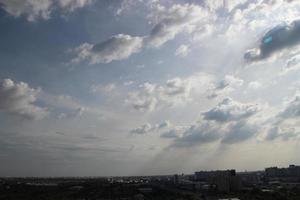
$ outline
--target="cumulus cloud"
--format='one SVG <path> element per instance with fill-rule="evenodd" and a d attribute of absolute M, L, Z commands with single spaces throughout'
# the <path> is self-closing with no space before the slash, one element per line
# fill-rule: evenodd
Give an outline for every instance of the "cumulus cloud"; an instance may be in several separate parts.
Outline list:
<path fill-rule="evenodd" d="M 20 1 L 12 0 L 0 0 L 0 5 L 6 12 L 15 17 L 24 16 L 22 15 L 26 16 L 26 17 L 28 21 L 33 21 L 39 18 L 44 19 L 49 19 L 51 14 L 54 10 L 58 10 L 70 12 L 75 10 L 75 9 L 83 7 L 91 3 L 93 1 L 91 0 L 44 0 L 40 1 L 34 0 L 24 0 Z"/>
<path fill-rule="evenodd" d="M 175 52 L 175 55 L 178 56 L 184 57 L 187 56 L 190 51 L 189 46 L 185 45 L 182 45 L 178 47 Z"/>
<path fill-rule="evenodd" d="M 258 105 L 252 104 L 243 104 L 235 101 L 229 98 L 226 98 L 215 107 L 208 111 L 203 113 L 204 119 L 208 120 L 212 120 L 220 122 L 225 122 L 239 120 L 250 117 L 251 116 L 255 114 L 259 111 Z"/>
<path fill-rule="evenodd" d="M 182 134 L 182 137 L 179 137 L 175 139 L 173 144 L 171 145 L 174 147 L 192 147 L 196 145 L 199 145 L 209 143 L 216 141 L 221 138 L 222 132 L 222 127 L 217 123 L 212 121 L 208 121 L 204 120 L 190 126 L 190 127 L 186 128 Z"/>
<path fill-rule="evenodd" d="M 30 88 L 27 83 L 22 82 L 16 83 L 10 79 L 4 79 L 0 86 L 0 111 L 12 114 L 28 119 L 40 119 L 44 118 L 47 114 L 47 110 L 37 105 L 36 106 L 37 96 L 40 91 L 39 89 Z"/>
<path fill-rule="evenodd" d="M 139 111 L 151 111 L 155 109 L 157 102 L 158 101 L 155 92 L 156 94 L 156 85 L 149 83 L 144 83 L 144 84 L 139 86 L 140 90 L 134 92 L 130 92 L 127 99 L 126 98 L 126 102 L 132 105 L 134 109 L 138 110 Z"/>
<path fill-rule="evenodd" d="M 144 134 L 149 132 L 152 131 L 153 128 L 151 124 L 149 123 L 147 123 L 143 125 L 130 131 L 131 133 L 136 134 Z"/>
<path fill-rule="evenodd" d="M 260 44 L 258 48 L 247 51 L 245 55 L 245 59 L 248 61 L 255 61 L 265 59 L 269 57 L 275 53 L 282 51 L 284 49 L 290 48 L 300 43 L 300 20 L 296 20 L 291 23 L 284 23 L 277 26 L 268 31 L 262 38 L 260 42 Z"/>
<path fill-rule="evenodd" d="M 227 144 L 231 144 L 241 142 L 253 137 L 256 133 L 257 134 L 260 128 L 260 127 L 255 124 L 248 123 L 248 122 L 244 120 L 241 120 L 236 123 L 229 125 L 228 129 L 226 132 L 226 133 L 222 139 L 221 142 Z"/>
<path fill-rule="evenodd" d="M 170 129 L 162 133 L 161 133 L 160 137 L 163 138 L 178 138 L 182 137 L 182 135 L 188 127 L 184 126 L 175 126 Z"/>
<path fill-rule="evenodd" d="M 166 81 L 166 85 L 164 86 L 160 86 L 158 89 L 161 94 L 161 95 L 169 97 L 176 96 L 184 97 L 188 97 L 189 94 L 191 89 L 191 84 L 189 80 L 185 80 L 177 77 L 177 78 L 170 79 Z"/>
<path fill-rule="evenodd" d="M 182 5 L 176 4 L 169 8 L 161 7 L 157 13 L 155 13 L 156 20 L 157 22 L 153 28 L 148 38 L 150 46 L 157 47 L 161 46 L 166 42 L 176 37 L 176 35 L 185 31 L 192 31 L 197 24 L 207 22 L 209 16 L 209 12 L 202 7 L 197 5 L 191 4 L 186 4 Z"/>
<path fill-rule="evenodd" d="M 207 112 L 201 113 L 201 118 L 196 122 L 188 126 L 174 126 L 169 130 L 164 132 L 160 137 L 167 138 L 173 138 L 174 140 L 171 146 L 174 147 L 190 147 L 197 146 L 219 141 L 224 144 L 232 144 L 241 142 L 252 138 L 261 131 L 262 125 L 254 120 L 253 119 L 254 115 L 259 112 L 258 105 L 252 104 L 245 104 L 226 98 L 216 106 Z"/>
<path fill-rule="evenodd" d="M 130 133 L 135 134 L 144 134 L 155 131 L 159 131 L 169 127 L 171 126 L 171 123 L 168 121 L 164 121 L 158 124 L 155 124 L 153 125 L 149 123 L 144 124 L 137 128 L 131 130 Z"/>
<path fill-rule="evenodd" d="M 72 50 L 77 55 L 71 62 L 76 63 L 83 61 L 87 61 L 91 64 L 104 63 L 109 63 L 115 60 L 120 60 L 128 58 L 131 55 L 140 51 L 143 45 L 143 38 L 139 37 L 135 37 L 128 35 L 123 34 L 119 34 L 113 36 L 107 40 L 97 44 L 92 44 L 86 43 L 82 44 L 78 47 Z"/>
<path fill-rule="evenodd" d="M 215 98 L 223 94 L 226 94 L 243 85 L 244 81 L 232 75 L 226 75 L 225 78 L 216 84 L 215 85 L 213 89 L 211 90 L 209 96 L 208 94 L 208 98 Z"/>
<path fill-rule="evenodd" d="M 207 74 L 201 73 L 189 77 L 183 78 L 175 77 L 177 78 L 168 79 L 164 84 L 158 85 L 149 83 L 145 83 L 139 86 L 138 90 L 129 93 L 128 97 L 126 100 L 126 102 L 132 105 L 136 110 L 143 111 L 151 111 L 155 110 L 158 106 L 172 106 L 186 103 L 192 101 L 193 97 L 198 94 L 206 92 L 207 88 L 211 87 L 212 81 L 212 77 Z"/>

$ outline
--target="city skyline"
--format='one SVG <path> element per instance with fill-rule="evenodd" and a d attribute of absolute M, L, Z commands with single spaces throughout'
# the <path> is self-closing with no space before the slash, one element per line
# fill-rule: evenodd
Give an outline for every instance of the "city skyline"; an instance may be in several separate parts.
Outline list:
<path fill-rule="evenodd" d="M 197 170 L 234 169 L 238 171 L 263 169 L 267 166 L 287 166 L 291 163 L 299 164 L 300 108 L 300 18 L 300 2 L 284 0 L 219 0 L 215 1 L 207 0 L 102 0 L 44 0 L 40 1 L 28 0 L 20 1 L 0 0 L 0 176 L 123 176 L 171 174 L 183 172 L 192 173 Z"/>

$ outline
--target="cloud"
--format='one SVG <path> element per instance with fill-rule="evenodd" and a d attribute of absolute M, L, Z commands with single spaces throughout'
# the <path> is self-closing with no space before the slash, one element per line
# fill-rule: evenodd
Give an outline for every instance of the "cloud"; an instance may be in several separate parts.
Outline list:
<path fill-rule="evenodd" d="M 59 119 L 72 118 L 76 118 L 82 116 L 83 114 L 86 110 L 86 108 L 84 107 L 79 107 L 79 108 L 72 110 L 67 111 L 69 112 L 60 113 L 58 116 Z"/>
<path fill-rule="evenodd" d="M 176 50 L 175 55 L 178 56 L 183 57 L 187 56 L 190 51 L 189 46 L 185 45 L 183 45 L 179 46 Z"/>
<path fill-rule="evenodd" d="M 209 16 L 209 12 L 202 7 L 197 5 L 191 4 L 185 4 L 181 5 L 179 4 L 175 4 L 168 9 L 164 7 L 158 7 L 160 8 L 157 13 L 154 14 L 157 22 L 153 28 L 148 38 L 149 45 L 155 47 L 159 47 L 168 41 L 173 39 L 177 34 L 188 31 L 192 31 L 195 27 L 201 23 L 207 22 Z"/>
<path fill-rule="evenodd" d="M 208 96 L 208 98 L 215 98 L 223 94 L 226 94 L 243 85 L 244 81 L 232 75 L 226 75 L 224 79 L 217 83 L 214 88 L 213 88 Z"/>
<path fill-rule="evenodd" d="M 262 136 L 263 140 L 268 141 L 272 141 L 278 139 L 284 140 L 285 141 L 291 139 L 299 139 L 300 134 L 300 130 L 298 126 L 298 125 L 300 121 L 300 97 L 298 93 L 296 93 L 296 95 L 290 101 L 286 101 L 284 106 L 282 110 L 275 113 L 270 116 L 262 125 L 264 129 L 264 133 Z"/>
<path fill-rule="evenodd" d="M 90 92 L 95 94 L 96 93 L 104 93 L 106 94 L 111 92 L 116 89 L 116 85 L 113 83 L 109 83 L 111 84 L 103 85 L 97 85 L 95 84 L 91 85 L 90 90 Z"/>
<path fill-rule="evenodd" d="M 182 135 L 187 128 L 188 127 L 182 126 L 176 126 L 174 127 L 173 127 L 169 130 L 162 133 L 161 133 L 160 137 L 163 138 L 178 138 L 182 137 Z"/>
<path fill-rule="evenodd" d="M 139 37 L 135 37 L 128 35 L 123 34 L 119 34 L 113 36 L 107 40 L 97 44 L 92 44 L 86 43 L 82 44 L 78 47 L 72 50 L 77 56 L 72 60 L 73 63 L 77 63 L 83 61 L 87 61 L 91 64 L 104 63 L 109 63 L 115 60 L 122 60 L 127 58 L 133 54 L 139 52 L 143 46 L 143 38 Z"/>
<path fill-rule="evenodd" d="M 247 51 L 244 57 L 247 61 L 256 61 L 265 59 L 269 57 L 278 52 L 280 52 L 285 49 L 287 49 L 299 44 L 300 42 L 300 20 L 296 20 L 291 23 L 287 23 L 287 22 L 281 24 L 273 28 L 266 33 L 262 38 L 260 42 L 260 46 L 258 48 L 250 50 Z"/>
<path fill-rule="evenodd" d="M 145 83 L 139 86 L 140 90 L 139 91 L 131 92 L 129 94 L 127 100 L 126 98 L 126 102 L 132 105 L 134 109 L 138 110 L 139 111 L 152 111 L 155 109 L 157 102 L 158 101 L 155 92 L 156 94 L 156 85 L 149 83 Z"/>
<path fill-rule="evenodd" d="M 30 88 L 27 83 L 22 82 L 18 83 L 13 82 L 11 79 L 4 79 L 0 86 L 0 111 L 8 113 L 22 117 L 28 119 L 40 119 L 44 118 L 47 114 L 47 109 L 43 108 L 36 105 L 37 97 L 40 91 L 39 89 Z"/>
<path fill-rule="evenodd" d="M 129 93 L 128 97 L 126 100 L 126 102 L 132 105 L 136 110 L 143 111 L 152 111 L 159 107 L 168 106 L 173 106 L 181 104 L 185 104 L 189 102 L 198 94 L 206 92 L 207 88 L 211 87 L 212 82 L 212 78 L 210 75 L 203 73 L 199 73 L 185 78 L 181 78 L 177 77 L 167 80 L 164 84 L 158 85 L 149 83 L 145 83 L 139 86 L 138 90 Z"/>
<path fill-rule="evenodd" d="M 158 89 L 161 94 L 161 95 L 169 97 L 179 96 L 184 97 L 188 97 L 191 89 L 191 84 L 189 80 L 185 80 L 177 77 L 176 78 L 170 79 L 166 81 L 166 85 L 164 86 L 160 86 Z"/>
<path fill-rule="evenodd" d="M 298 51 L 296 55 L 294 55 L 286 61 L 286 64 L 283 69 L 283 74 L 293 71 L 299 70 L 300 68 L 300 55 Z"/>
<path fill-rule="evenodd" d="M 0 6 L 9 14 L 15 17 L 26 16 L 27 20 L 30 21 L 34 21 L 39 18 L 44 19 L 49 19 L 51 15 L 51 13 L 55 10 L 59 10 L 69 12 L 71 12 L 78 8 L 81 8 L 91 3 L 93 1 L 91 0 L 39 0 L 41 1 L 33 0 L 24 0 L 20 1 L 10 0 L 0 0 Z"/>
<path fill-rule="evenodd" d="M 288 102 L 285 108 L 278 116 L 279 118 L 284 119 L 296 118 L 300 117 L 300 96 L 298 95 L 296 95 L 292 101 Z"/>
<path fill-rule="evenodd" d="M 216 106 L 208 111 L 201 113 L 201 118 L 194 123 L 188 126 L 175 126 L 170 129 L 162 134 L 161 137 L 166 138 L 173 138 L 174 140 L 170 147 L 190 147 L 197 146 L 219 141 L 224 144 L 232 144 L 244 141 L 253 137 L 260 132 L 261 128 L 261 124 L 259 120 L 253 120 L 254 115 L 260 111 L 258 105 L 252 104 L 245 104 L 226 98 Z"/>
<path fill-rule="evenodd" d="M 222 127 L 217 123 L 216 122 L 203 120 L 196 123 L 185 129 L 181 137 L 176 138 L 171 146 L 174 147 L 192 147 L 198 145 L 209 143 L 216 141 L 221 138 L 222 132 Z"/>
<path fill-rule="evenodd" d="M 147 123 L 143 125 L 130 131 L 130 133 L 135 134 L 144 134 L 149 132 L 153 130 L 153 128 L 151 124 L 149 123 Z"/>
<path fill-rule="evenodd" d="M 251 116 L 255 114 L 259 111 L 258 105 L 252 104 L 243 104 L 235 101 L 229 98 L 226 98 L 215 107 L 208 111 L 203 113 L 204 119 L 209 120 L 213 120 L 219 122 L 224 122 L 235 121 L 250 117 Z"/>
<path fill-rule="evenodd" d="M 249 89 L 254 89 L 252 90 L 258 89 L 262 87 L 262 84 L 260 82 L 256 81 L 253 81 L 249 83 L 248 86 Z"/>
<path fill-rule="evenodd" d="M 73 11 L 79 8 L 81 8 L 87 5 L 92 3 L 94 1 L 92 0 L 58 0 L 58 3 L 60 7 L 67 10 L 68 11 Z"/>
<path fill-rule="evenodd" d="M 155 131 L 159 131 L 169 127 L 171 126 L 171 123 L 168 121 L 164 121 L 158 124 L 153 125 L 149 123 L 144 124 L 137 128 L 131 130 L 130 133 L 135 134 L 144 134 Z"/>
<path fill-rule="evenodd" d="M 253 137 L 259 130 L 259 126 L 258 126 L 254 124 L 250 124 L 247 122 L 243 120 L 239 121 L 239 122 L 229 125 L 228 129 L 226 132 L 226 133 L 222 139 L 221 142 L 227 144 L 232 144 L 244 141 L 248 139 Z"/>
<path fill-rule="evenodd" d="M 295 139 L 299 138 L 300 130 L 298 128 L 294 127 L 286 127 L 274 126 L 269 129 L 265 138 L 266 141 L 272 141 L 279 138 L 283 140 Z"/>

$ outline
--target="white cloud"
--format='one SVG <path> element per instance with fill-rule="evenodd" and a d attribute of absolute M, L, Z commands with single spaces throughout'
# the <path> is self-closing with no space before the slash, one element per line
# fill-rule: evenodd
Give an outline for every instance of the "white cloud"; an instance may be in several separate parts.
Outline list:
<path fill-rule="evenodd" d="M 97 44 L 92 44 L 86 43 L 82 44 L 78 47 L 72 50 L 77 55 L 71 62 L 76 63 L 83 61 L 87 61 L 91 64 L 104 63 L 109 63 L 115 60 L 122 60 L 127 58 L 133 54 L 139 52 L 143 46 L 143 38 L 130 36 L 130 35 L 119 34 L 113 36 L 107 40 Z"/>
<path fill-rule="evenodd" d="M 70 110 L 69 112 L 60 113 L 58 116 L 59 119 L 70 118 L 76 118 L 82 116 L 83 114 L 86 110 L 86 108 L 84 107 L 80 107 L 74 110 Z"/>
<path fill-rule="evenodd" d="M 172 138 L 170 139 L 178 138 L 182 137 L 182 135 L 188 127 L 182 126 L 176 126 L 172 127 L 170 130 L 164 131 L 166 132 L 161 133 L 160 137 L 163 138 Z"/>
<path fill-rule="evenodd" d="M 254 116 L 260 111 L 259 106 L 254 104 L 244 104 L 227 98 L 211 109 L 207 112 L 202 112 L 200 119 L 188 126 L 175 126 L 170 129 L 162 134 L 161 137 L 168 138 L 173 138 L 174 140 L 170 147 L 191 147 L 219 141 L 224 144 L 231 144 L 245 141 L 259 134 L 262 128 L 262 121 L 258 120 L 254 120 Z"/>
<path fill-rule="evenodd" d="M 288 102 L 285 107 L 283 111 L 279 113 L 278 117 L 283 120 L 289 119 L 298 118 L 300 117 L 300 95 L 296 94 L 296 95 L 293 99 L 293 100 Z"/>
<path fill-rule="evenodd" d="M 132 105 L 134 109 L 141 111 L 152 111 L 155 109 L 157 102 L 158 101 L 155 93 L 156 89 L 156 85 L 148 83 L 145 83 L 139 87 L 140 89 L 139 91 L 131 92 L 130 92 L 126 101 L 127 102 Z"/>
<path fill-rule="evenodd" d="M 297 54 L 292 56 L 292 57 L 289 58 L 286 62 L 286 64 L 283 69 L 283 74 L 285 74 L 289 72 L 299 70 L 300 68 L 300 55 L 298 51 Z"/>
<path fill-rule="evenodd" d="M 163 121 L 163 122 L 153 125 L 149 123 L 144 124 L 137 128 L 131 130 L 130 133 L 137 134 L 145 134 L 150 132 L 159 131 L 160 131 L 167 128 L 171 126 L 171 123 L 168 121 Z"/>
<path fill-rule="evenodd" d="M 148 83 L 141 85 L 138 90 L 129 93 L 129 96 L 126 100 L 126 102 L 132 105 L 136 110 L 145 111 L 152 111 L 159 107 L 168 106 L 173 106 L 181 104 L 186 104 L 189 102 L 191 102 L 196 95 L 206 93 L 207 89 L 211 87 L 212 82 L 212 78 L 210 75 L 203 73 L 199 73 L 185 78 L 181 78 L 177 77 L 166 81 L 165 84 L 159 85 Z"/>
<path fill-rule="evenodd" d="M 220 122 L 238 121 L 242 119 L 247 118 L 255 114 L 260 110 L 257 104 L 243 104 L 233 100 L 229 98 L 226 98 L 215 107 L 212 109 L 208 111 L 203 113 L 204 119 L 208 120 L 212 120 Z"/>
<path fill-rule="evenodd" d="M 172 79 L 167 80 L 165 86 L 160 86 L 158 89 L 160 93 L 161 98 L 164 99 L 164 98 L 167 100 L 173 97 L 186 99 L 187 98 L 189 97 L 192 85 L 191 81 L 188 79 L 182 79 L 177 77 Z"/>
<path fill-rule="evenodd" d="M 186 45 L 183 45 L 179 46 L 176 50 L 175 55 L 178 56 L 184 57 L 187 56 L 190 51 L 189 46 Z"/>
<path fill-rule="evenodd" d="M 277 139 L 287 140 L 292 139 L 299 139 L 300 133 L 300 129 L 297 127 L 288 127 L 274 126 L 270 128 L 269 127 L 267 134 L 265 138 L 265 140 L 270 141 Z"/>
<path fill-rule="evenodd" d="M 61 8 L 66 9 L 68 10 L 66 11 L 73 11 L 79 8 L 81 8 L 87 5 L 92 3 L 94 1 L 92 0 L 58 0 L 58 4 L 59 4 Z"/>
<path fill-rule="evenodd" d="M 0 86 L 0 111 L 16 115 L 24 118 L 31 119 L 40 119 L 44 118 L 47 114 L 47 110 L 37 105 L 36 106 L 37 96 L 40 91 L 39 89 L 30 88 L 27 83 L 22 82 L 18 83 L 13 82 L 11 79 L 4 79 Z"/>
<path fill-rule="evenodd" d="M 160 8 L 154 15 L 156 19 L 156 24 L 153 28 L 148 39 L 151 46 L 158 47 L 162 45 L 166 42 L 174 38 L 178 34 L 182 32 L 188 31 L 192 31 L 197 25 L 201 24 L 201 25 L 208 21 L 210 16 L 209 12 L 202 7 L 197 5 L 191 4 L 185 4 L 181 5 L 179 4 L 175 4 L 168 9 L 164 8 Z"/>
<path fill-rule="evenodd" d="M 44 19 L 49 19 L 53 11 L 58 9 L 62 11 L 66 11 L 68 12 L 73 11 L 78 8 L 84 7 L 92 2 L 92 0 L 21 0 L 23 1 L 15 0 L 0 0 L 1 7 L 8 13 L 13 16 L 17 17 L 25 15 L 28 21 L 33 21 L 39 18 Z"/>
<path fill-rule="evenodd" d="M 208 98 L 214 98 L 219 96 L 220 95 L 228 94 L 230 92 L 239 87 L 243 85 L 244 81 L 243 80 L 232 75 L 226 75 L 224 79 L 217 83 L 214 88 L 213 88 L 208 96 Z"/>
<path fill-rule="evenodd" d="M 184 133 L 183 131 L 182 136 L 175 139 L 173 144 L 170 146 L 177 147 L 188 147 L 186 148 L 192 147 L 198 145 L 214 142 L 220 139 L 223 131 L 222 132 L 222 127 L 217 123 L 212 121 L 208 121 L 204 120 L 205 121 L 199 121 L 196 123 L 184 129 Z"/>
<path fill-rule="evenodd" d="M 116 89 L 116 85 L 113 83 L 109 83 L 111 84 L 103 85 L 99 85 L 95 84 L 91 85 L 90 90 L 90 92 L 95 94 L 96 93 L 103 93 L 107 94 L 111 92 Z"/>
<path fill-rule="evenodd" d="M 249 89 L 254 89 L 252 90 L 258 89 L 262 87 L 262 84 L 260 82 L 256 81 L 253 81 L 249 83 L 248 86 Z"/>
<path fill-rule="evenodd" d="M 149 123 L 147 123 L 143 125 L 130 131 L 131 133 L 136 134 L 144 134 L 149 132 L 152 131 L 153 128 L 151 124 Z"/>

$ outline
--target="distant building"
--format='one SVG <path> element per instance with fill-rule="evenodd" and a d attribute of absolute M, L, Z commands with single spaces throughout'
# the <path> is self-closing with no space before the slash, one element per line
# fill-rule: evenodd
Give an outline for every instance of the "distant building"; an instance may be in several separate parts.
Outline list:
<path fill-rule="evenodd" d="M 262 177 L 263 172 L 258 171 L 256 172 L 240 172 L 239 175 L 241 178 L 243 186 L 252 186 L 257 185 L 262 183 L 261 179 Z"/>
<path fill-rule="evenodd" d="M 198 181 L 208 182 L 209 184 L 217 186 L 216 187 L 216 188 L 219 192 L 223 192 L 236 191 L 240 190 L 242 186 L 240 177 L 237 175 L 235 170 L 220 170 L 216 171 L 205 171 L 195 172 L 195 179 Z"/>
<path fill-rule="evenodd" d="M 265 169 L 265 174 L 267 178 L 286 178 L 297 179 L 297 181 L 300 177 L 300 166 L 292 165 L 291 165 L 287 168 L 270 167 Z"/>

